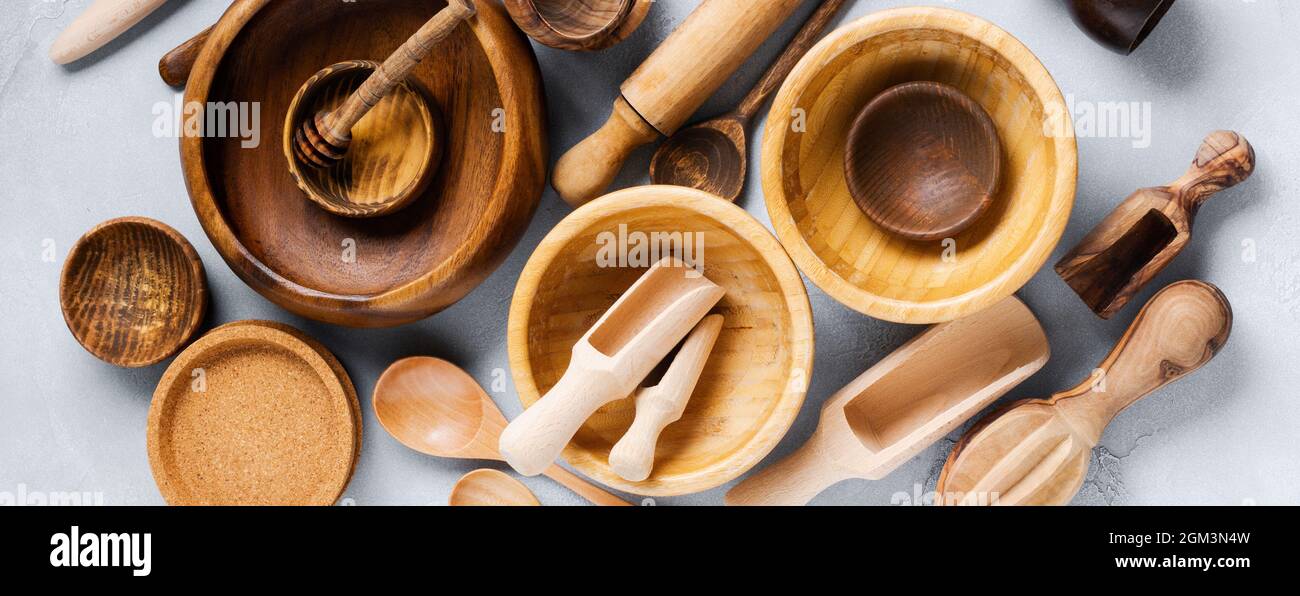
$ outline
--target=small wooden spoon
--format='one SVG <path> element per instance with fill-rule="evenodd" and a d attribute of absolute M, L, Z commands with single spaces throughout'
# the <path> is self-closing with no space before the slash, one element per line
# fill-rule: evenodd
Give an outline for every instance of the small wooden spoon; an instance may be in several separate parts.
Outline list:
<path fill-rule="evenodd" d="M 954 87 L 936 82 L 913 82 L 892 87 L 873 99 L 860 113 L 849 131 L 844 164 L 849 192 L 865 215 L 884 230 L 910 240 L 931 241 L 954 237 L 974 224 L 990 207 L 1001 182 L 1002 154 L 996 126 L 980 105 Z"/>
<path fill-rule="evenodd" d="M 480 469 L 469 473 L 460 479 L 453 488 L 449 498 L 449 506 L 466 506 L 481 507 L 496 506 L 517 507 L 540 506 L 540 503 L 532 492 L 519 481 L 500 471 L 491 469 Z"/>
<path fill-rule="evenodd" d="M 759 82 L 732 113 L 680 130 L 662 144 L 653 157 L 650 168 L 650 175 L 653 183 L 696 188 L 735 202 L 743 190 L 748 168 L 747 152 L 748 148 L 747 129 L 750 122 L 770 95 L 775 92 L 800 60 L 815 43 L 819 35 L 843 6 L 846 0 L 825 0 Z"/>
<path fill-rule="evenodd" d="M 414 67 L 430 54 L 434 47 L 449 36 L 463 22 L 474 16 L 477 11 L 472 0 L 449 0 L 448 6 L 431 18 L 420 30 L 393 53 L 348 99 L 344 104 L 334 111 L 317 113 L 314 117 L 305 119 L 295 134 L 294 156 L 303 165 L 320 168 L 332 168 L 344 158 L 350 145 L 352 128 L 401 82 L 405 80 Z"/>
<path fill-rule="evenodd" d="M 505 461 L 497 448 L 500 434 L 507 424 L 504 416 L 475 380 L 457 366 L 443 360 L 425 357 L 416 357 L 398 361 L 389 367 L 377 382 L 372 400 L 376 416 L 387 432 L 407 447 L 435 457 Z M 630 504 L 609 493 L 594 486 L 561 467 L 552 465 L 542 473 L 595 504 L 626 506 Z"/>
<path fill-rule="evenodd" d="M 1092 448 L 1098 444 L 1107 425 L 1123 410 L 1151 393 L 1194 372 L 1210 361 L 1225 345 L 1232 327 L 1231 305 L 1217 287 L 1196 280 L 1173 283 L 1152 298 L 1108 357 L 1101 363 L 1096 374 L 1077 387 L 1044 400 L 1025 400 L 994 413 L 970 429 L 955 447 L 942 472 L 937 489 L 941 504 L 1067 505 L 1085 481 Z"/>

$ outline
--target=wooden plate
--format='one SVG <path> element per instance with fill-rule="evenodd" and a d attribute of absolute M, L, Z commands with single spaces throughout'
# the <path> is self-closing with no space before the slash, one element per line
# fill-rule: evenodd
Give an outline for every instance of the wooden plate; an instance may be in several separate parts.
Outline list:
<path fill-rule="evenodd" d="M 667 427 L 659 440 L 653 474 L 644 482 L 629 482 L 616 475 L 608 464 L 608 453 L 631 425 L 635 405 L 627 398 L 597 411 L 563 452 L 566 460 L 584 474 L 608 486 L 631 493 L 656 496 L 672 496 L 709 490 L 732 480 L 758 463 L 785 435 L 803 403 L 813 362 L 813 324 L 806 290 L 797 271 L 772 234 L 739 207 L 701 191 L 679 187 L 651 186 L 616 192 L 580 208 L 557 225 L 529 259 L 516 288 L 509 321 L 508 346 L 513 376 L 522 404 L 530 406 L 559 379 L 568 366 L 572 347 L 652 263 L 609 266 L 598 254 L 625 231 L 629 239 L 661 233 L 691 234 L 690 239 L 703 239 L 703 274 L 728 290 L 717 309 L 727 320 L 682 420 Z"/>
<path fill-rule="evenodd" d="M 1065 101 L 1049 73 L 1025 46 L 990 21 L 945 8 L 903 8 L 878 12 L 835 30 L 801 60 L 778 94 L 765 129 L 762 152 L 762 175 L 766 205 L 776 234 L 802 272 L 835 300 L 870 316 L 900 323 L 926 324 L 950 321 L 983 310 L 1016 292 L 1039 271 L 1061 238 L 1072 208 L 1076 190 L 1077 152 L 1072 123 Z M 975 224 L 950 241 L 917 242 L 894 236 L 872 223 L 853 202 L 843 168 L 846 135 L 859 109 L 887 88 L 913 81 L 930 81 L 952 85 L 981 105 L 994 122 L 1004 151 L 1002 182 L 989 210 Z"/>
<path fill-rule="evenodd" d="M 71 249 L 62 270 L 60 284 L 60 302 L 66 324 L 79 343 L 91 354 L 111 364 L 126 367 L 142 367 L 156 364 L 176 354 L 194 334 L 202 323 L 208 304 L 206 278 L 201 259 L 187 240 L 172 228 L 155 220 L 138 217 L 127 217 L 104 222 L 86 233 Z"/>
<path fill-rule="evenodd" d="M 469 293 L 503 261 L 525 229 L 541 197 L 547 163 L 546 124 L 539 70 L 530 46 L 496 2 L 480 2 L 477 17 L 459 29 L 416 69 L 411 78 L 442 110 L 446 127 L 441 168 L 433 181 L 407 208 L 391 216 L 364 220 L 337 217 L 304 200 L 279 145 L 285 114 L 302 83 L 323 67 L 347 60 L 382 60 L 446 4 L 439 0 L 359 0 L 355 2 L 321 2 L 317 0 L 237 0 L 216 26 L 197 61 L 187 87 L 186 101 L 208 106 L 240 101 L 260 109 L 260 145 L 250 148 L 238 137 L 182 138 L 183 169 L 194 207 L 213 245 L 241 279 L 270 300 L 301 316 L 350 326 L 392 326 L 412 322 L 443 310 Z"/>
<path fill-rule="evenodd" d="M 220 327 L 187 348 L 169 367 L 156 389 L 150 409 L 147 433 L 149 461 L 160 490 L 170 505 L 330 505 L 338 499 L 351 477 L 360 444 L 359 411 L 355 391 L 341 366 L 317 342 L 304 340 L 301 333 L 262 322 L 243 322 Z"/>

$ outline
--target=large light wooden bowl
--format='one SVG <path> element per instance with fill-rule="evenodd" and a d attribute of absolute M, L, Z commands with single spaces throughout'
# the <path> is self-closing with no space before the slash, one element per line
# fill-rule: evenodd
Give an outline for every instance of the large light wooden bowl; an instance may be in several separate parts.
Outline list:
<path fill-rule="evenodd" d="M 682 419 L 666 428 L 659 442 L 653 474 L 645 482 L 625 482 L 608 465 L 608 453 L 633 422 L 634 406 L 630 399 L 612 403 L 594 415 L 566 448 L 564 458 L 583 473 L 611 487 L 641 495 L 672 496 L 708 490 L 732 480 L 758 463 L 783 438 L 803 403 L 813 362 L 813 325 L 808 297 L 801 277 L 775 238 L 741 208 L 699 190 L 651 185 L 617 192 L 584 206 L 562 221 L 541 243 L 520 277 L 510 313 L 508 343 L 513 376 L 522 404 L 530 406 L 555 384 L 568 366 L 572 347 L 647 268 L 643 267 L 602 267 L 598 258 L 601 234 L 619 235 L 623 225 L 628 234 L 661 232 L 703 234 L 703 274 L 728 291 L 715 311 L 725 316 L 724 328 Z"/>
<path fill-rule="evenodd" d="M 879 12 L 847 25 L 827 37 L 801 60 L 775 99 L 763 141 L 762 176 L 767 208 L 778 236 L 800 269 L 819 287 L 842 304 L 871 316 L 900 323 L 926 324 L 950 321 L 979 311 L 1018 291 L 1042 267 L 1061 237 L 1074 202 L 1077 175 L 1077 147 L 1065 101 L 1049 73 L 1021 42 L 988 21 L 954 10 L 938 8 L 904 8 Z M 988 212 L 977 224 L 951 239 L 920 243 L 893 236 L 873 224 L 856 206 L 847 188 L 843 165 L 847 134 L 858 111 L 875 96 L 894 85 L 913 81 L 934 81 L 954 86 L 979 103 L 994 120 L 1004 153 L 1003 184 Z"/>
<path fill-rule="evenodd" d="M 437 176 L 397 215 L 355 220 L 330 214 L 304 198 L 292 175 L 280 142 L 287 112 L 302 83 L 326 66 L 348 60 L 383 60 L 446 4 L 440 0 L 360 0 L 355 2 L 308 0 L 237 0 L 214 27 L 189 79 L 185 100 L 211 107 L 239 101 L 260 107 L 260 145 L 246 148 L 241 138 L 187 136 L 180 141 L 184 174 L 195 210 L 213 245 L 241 279 L 268 299 L 299 315 L 336 324 L 373 327 L 406 324 L 443 310 L 469 293 L 504 260 L 528 225 L 542 193 L 547 165 L 545 113 L 540 72 L 530 45 L 496 1 L 478 1 L 478 15 L 461 26 L 412 72 L 409 80 L 442 109 L 445 127 L 443 157 Z"/>

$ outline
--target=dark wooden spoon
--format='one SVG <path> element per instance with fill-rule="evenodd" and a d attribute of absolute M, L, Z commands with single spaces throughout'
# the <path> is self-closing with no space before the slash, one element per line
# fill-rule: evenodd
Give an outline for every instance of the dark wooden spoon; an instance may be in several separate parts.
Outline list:
<path fill-rule="evenodd" d="M 881 228 L 910 240 L 930 241 L 953 237 L 972 226 L 989 208 L 1000 184 L 1003 157 L 995 124 L 979 104 L 954 87 L 936 82 L 911 82 L 890 88 L 871 101 L 860 113 L 849 131 L 845 159 L 845 170 L 849 192 L 863 212 Z"/>
<path fill-rule="evenodd" d="M 847 0 L 825 0 L 756 86 L 733 112 L 679 131 L 662 144 L 652 159 L 650 174 L 653 183 L 694 188 L 708 192 L 734 202 L 743 190 L 748 166 L 746 131 L 749 123 L 766 100 L 783 82 L 798 62 L 814 44 L 817 38 Z"/>

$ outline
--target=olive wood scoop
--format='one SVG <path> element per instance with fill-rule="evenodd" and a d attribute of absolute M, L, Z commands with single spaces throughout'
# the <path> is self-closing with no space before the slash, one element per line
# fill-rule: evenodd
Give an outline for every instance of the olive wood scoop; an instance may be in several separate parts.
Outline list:
<path fill-rule="evenodd" d="M 1056 272 L 1087 304 L 1101 318 L 1108 319 L 1120 310 L 1148 283 L 1172 262 L 1191 241 L 1194 221 L 1198 210 L 1205 201 L 1219 191 L 1235 186 L 1250 177 L 1255 167 L 1255 153 L 1248 141 L 1236 132 L 1216 131 L 1205 139 L 1187 173 L 1169 186 L 1141 189 L 1126 199 L 1055 266 Z"/>
<path fill-rule="evenodd" d="M 937 490 L 940 504 L 987 505 L 1067 505 L 1082 485 L 1088 472 L 1091 451 L 1099 442 L 1107 425 L 1123 410 L 1149 394 L 1196 371 L 1210 361 L 1224 346 L 1232 329 L 1232 308 L 1218 288 L 1200 281 L 1182 281 L 1163 289 L 1144 307 L 1116 347 L 1085 383 L 1047 399 L 1022 401 L 996 412 L 971 428 L 958 443 L 941 473 Z"/>
<path fill-rule="evenodd" d="M 885 358 L 831 397 L 822 409 L 820 425 L 810 440 L 791 456 L 756 473 L 733 488 L 725 497 L 726 504 L 749 506 L 803 506 L 832 484 L 853 478 L 879 480 L 979 413 L 994 401 L 1039 371 L 1050 358 L 1050 348 L 1044 331 L 1033 313 L 1017 298 L 1010 297 L 975 315 L 932 327 Z"/>
<path fill-rule="evenodd" d="M 747 128 L 763 104 L 777 90 L 799 61 L 815 43 L 821 33 L 848 0 L 825 0 L 809 18 L 796 36 L 734 111 L 719 117 L 680 130 L 665 141 L 655 153 L 650 166 L 652 183 L 696 188 L 735 202 L 744 188 L 748 166 Z"/>
<path fill-rule="evenodd" d="M 657 443 L 664 429 L 681 418 L 692 395 L 723 326 L 724 318 L 720 315 L 710 315 L 700 322 L 683 343 L 661 380 L 653 386 L 640 388 L 634 396 L 636 413 L 633 424 L 611 450 L 608 460 L 611 468 L 621 477 L 631 482 L 641 482 L 648 478 L 653 468 Z"/>
<path fill-rule="evenodd" d="M 351 142 L 351 130 L 364 116 L 410 74 L 414 67 L 430 54 L 435 46 L 452 34 L 460 23 L 474 16 L 477 11 L 472 0 L 449 0 L 447 7 L 438 12 L 414 35 L 401 46 L 335 111 L 317 113 L 314 118 L 307 118 L 295 134 L 294 153 L 301 163 L 318 168 L 333 167 L 344 158 Z"/>
<path fill-rule="evenodd" d="M 670 353 L 722 298 L 726 291 L 671 256 L 654 265 L 609 309 L 574 347 L 568 369 L 552 388 L 504 430 L 499 443 L 501 453 L 512 467 L 524 476 L 535 476 L 551 465 L 589 417 L 608 403 L 628 397 L 664 358 Z"/>

